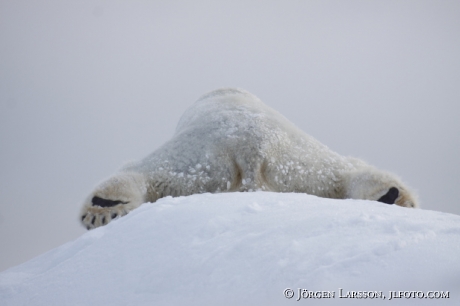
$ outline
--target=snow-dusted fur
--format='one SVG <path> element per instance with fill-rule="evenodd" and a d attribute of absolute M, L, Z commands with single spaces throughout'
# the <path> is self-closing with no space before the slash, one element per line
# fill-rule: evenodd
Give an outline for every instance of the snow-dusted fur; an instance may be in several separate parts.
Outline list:
<path fill-rule="evenodd" d="M 89 229 L 106 224 L 111 220 L 125 214 L 146 202 L 154 202 L 158 199 L 167 196 L 184 196 L 199 193 L 212 192 L 210 193 L 263 190 L 268 191 L 306 193 L 322 197 L 341 199 L 349 198 L 356 199 L 378 200 L 392 204 L 408 207 L 417 207 L 416 198 L 397 177 L 389 173 L 381 171 L 356 158 L 344 157 L 332 151 L 327 147 L 297 128 L 282 115 L 266 105 L 249 92 L 238 89 L 227 88 L 217 90 L 204 95 L 189 108 L 181 118 L 172 139 L 141 161 L 129 164 L 112 177 L 98 186 L 85 201 L 81 216 L 83 224 Z"/>

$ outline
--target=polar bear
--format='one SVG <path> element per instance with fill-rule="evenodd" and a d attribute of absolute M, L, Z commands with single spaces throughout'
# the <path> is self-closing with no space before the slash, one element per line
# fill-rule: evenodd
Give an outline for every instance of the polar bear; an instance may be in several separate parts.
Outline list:
<path fill-rule="evenodd" d="M 416 196 L 394 175 L 377 169 L 356 158 L 344 157 L 334 152 L 296 127 L 279 113 L 245 90 L 230 88 L 214 90 L 200 98 L 182 115 L 172 139 L 142 160 L 128 164 L 117 173 L 96 187 L 84 202 L 81 218 L 83 225 L 90 229 L 104 225 L 114 219 L 124 215 L 146 202 L 153 202 L 165 196 L 184 196 L 200 193 L 242 192 L 247 191 L 265 191 L 305 193 L 322 197 L 338 199 L 360 199 L 373 200 L 406 207 L 417 207 Z"/>

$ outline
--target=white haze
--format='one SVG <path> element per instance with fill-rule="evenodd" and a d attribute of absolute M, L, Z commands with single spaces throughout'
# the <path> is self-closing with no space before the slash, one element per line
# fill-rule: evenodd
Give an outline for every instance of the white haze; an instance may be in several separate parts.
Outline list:
<path fill-rule="evenodd" d="M 394 172 L 418 192 L 422 208 L 460 214 L 460 160 L 459 114 L 460 88 L 460 6 L 458 1 L 127 1 L 19 1 L 1 0 L 0 5 L 0 211 L 0 271 L 18 264 L 75 238 L 86 232 L 77 220 L 81 202 L 96 183 L 110 175 L 128 160 L 141 158 L 165 142 L 172 134 L 180 116 L 191 103 L 203 93 L 224 86 L 241 87 L 255 94 L 267 104 L 279 111 L 299 127 L 340 154 L 359 157 L 380 168 Z"/>

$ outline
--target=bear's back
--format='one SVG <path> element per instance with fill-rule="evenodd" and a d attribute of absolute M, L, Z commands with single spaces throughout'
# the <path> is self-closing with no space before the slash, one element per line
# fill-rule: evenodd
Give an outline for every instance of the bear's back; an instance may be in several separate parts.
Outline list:
<path fill-rule="evenodd" d="M 267 106 L 255 96 L 248 92 L 240 89 L 228 88 L 224 88 L 213 91 L 202 96 L 188 109 L 184 113 L 180 119 L 175 131 L 177 135 L 187 129 L 195 128 L 214 129 L 218 127 L 225 128 L 230 128 L 251 122 L 254 116 L 258 117 L 267 112 Z"/>

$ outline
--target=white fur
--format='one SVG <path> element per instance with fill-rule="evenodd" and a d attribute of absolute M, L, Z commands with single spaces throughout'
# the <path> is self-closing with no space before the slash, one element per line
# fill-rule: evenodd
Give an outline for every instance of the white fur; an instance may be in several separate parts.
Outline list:
<path fill-rule="evenodd" d="M 391 187 L 397 187 L 400 193 L 395 203 L 400 206 L 417 207 L 416 199 L 397 177 L 391 174 L 378 170 L 358 159 L 340 156 L 313 138 L 297 128 L 283 116 L 260 101 L 257 97 L 243 90 L 228 88 L 214 91 L 203 96 L 188 109 L 181 118 L 172 139 L 141 161 L 129 164 L 94 190 L 85 202 L 82 213 L 82 223 L 90 229 L 105 224 L 111 220 L 114 213 L 121 216 L 145 202 L 153 202 L 162 197 L 169 196 L 183 196 L 199 193 L 210 192 L 214 193 L 223 192 L 262 190 L 280 192 L 300 192 L 325 197 L 342 199 L 346 198 L 376 200 L 387 193 Z M 92 206 L 91 199 L 95 196 L 110 200 L 128 202 L 111 207 Z"/>

